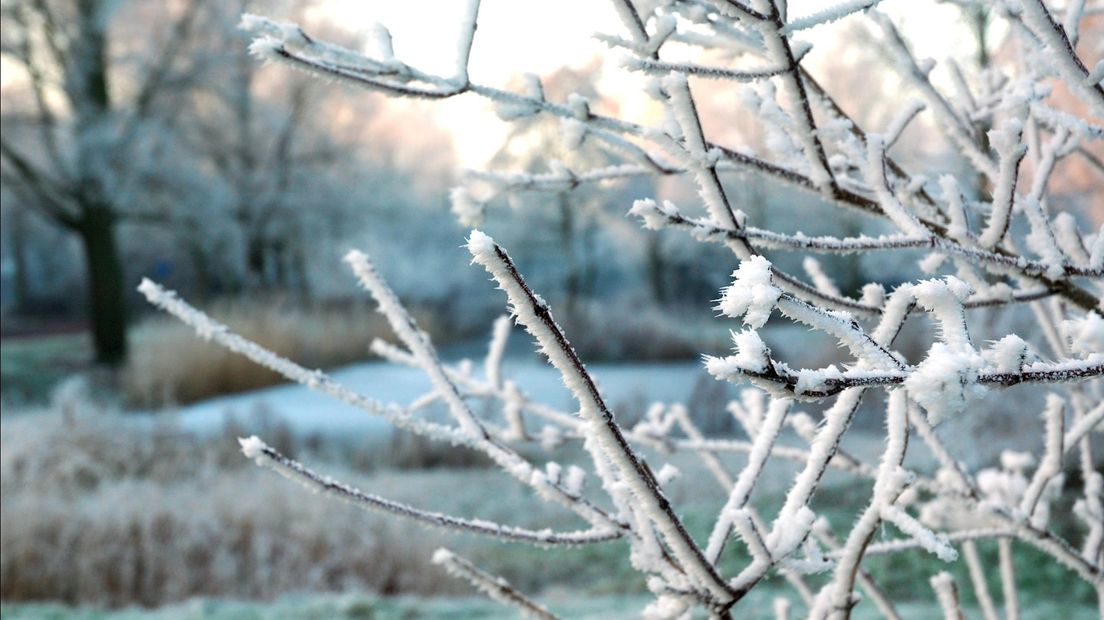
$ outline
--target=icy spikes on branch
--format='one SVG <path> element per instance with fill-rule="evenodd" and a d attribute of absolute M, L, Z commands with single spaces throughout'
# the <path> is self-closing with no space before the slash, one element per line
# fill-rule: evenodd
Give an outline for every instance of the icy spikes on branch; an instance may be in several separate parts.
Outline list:
<path fill-rule="evenodd" d="M 896 503 L 909 478 L 901 466 L 904 459 L 908 442 L 907 395 L 903 390 L 896 389 L 889 391 L 886 408 L 886 443 L 876 475 L 870 503 L 857 520 L 843 546 L 831 583 L 825 586 L 825 591 L 817 600 L 817 607 L 810 617 L 826 617 L 828 608 L 846 608 L 852 595 L 858 570 L 867 545 L 879 526 L 884 509 Z"/>
<path fill-rule="evenodd" d="M 719 378 L 731 374 L 731 370 L 721 368 L 722 365 L 734 365 L 738 371 L 744 371 L 754 373 L 761 373 L 766 372 L 770 365 L 769 356 L 771 352 L 755 330 L 746 330 L 739 332 L 730 332 L 735 346 L 735 355 L 723 358 L 706 357 L 706 367 L 712 375 Z"/>
<path fill-rule="evenodd" d="M 441 395 L 448 407 L 450 412 L 463 431 L 472 437 L 486 439 L 489 434 L 461 397 L 454 383 L 447 375 L 427 334 L 419 328 L 395 294 L 379 274 L 367 255 L 355 250 L 347 253 L 345 260 L 361 283 L 369 292 L 378 305 L 378 311 L 385 316 L 392 329 L 408 348 L 420 366 L 430 377 L 436 389 Z"/>
<path fill-rule="evenodd" d="M 767 540 L 773 557 L 778 558 L 787 557 L 799 548 L 809 534 L 816 519 L 816 514 L 807 506 L 803 506 L 791 515 L 780 515 L 773 525 L 771 535 Z"/>
<path fill-rule="evenodd" d="M 977 383 L 977 378 L 983 363 L 981 356 L 971 348 L 953 348 L 941 342 L 932 345 L 926 357 L 903 382 L 911 398 L 926 409 L 929 422 L 935 426 L 943 420 L 964 410 L 970 401 L 984 394 L 985 388 Z"/>
<path fill-rule="evenodd" d="M 1089 82 L 1089 74 L 1063 29 L 1055 20 L 1042 0 L 1020 0 L 1019 4 L 1022 9 L 1021 15 L 1023 23 L 1042 41 L 1054 65 L 1070 87 L 1093 112 L 1099 118 L 1104 118 L 1104 88 L 1098 83 Z"/>
<path fill-rule="evenodd" d="M 672 133 L 670 137 L 677 139 L 680 135 L 683 143 L 668 147 L 672 155 L 679 158 L 688 170 L 692 171 L 701 196 L 713 221 L 719 226 L 730 224 L 735 229 L 742 228 L 746 217 L 744 213 L 733 209 L 716 172 L 716 165 L 722 153 L 717 149 L 707 149 L 704 135 L 697 109 L 693 100 L 686 74 L 674 72 L 663 79 L 663 87 L 667 95 L 668 107 L 677 128 L 677 133 Z"/>
<path fill-rule="evenodd" d="M 743 316 L 743 322 L 753 329 L 758 329 L 765 324 L 782 293 L 781 289 L 774 285 L 771 278 L 771 263 L 763 256 L 754 256 L 743 261 L 732 275 L 734 282 L 722 291 L 722 296 L 716 308 L 724 315 L 735 318 Z"/>
<path fill-rule="evenodd" d="M 653 199 L 637 199 L 627 214 L 639 218 L 644 228 L 651 230 L 659 230 L 666 226 L 669 219 L 678 215 L 677 207 L 669 201 L 665 200 L 662 204 L 657 204 Z"/>
<path fill-rule="evenodd" d="M 940 339 L 949 346 L 956 349 L 972 348 L 966 324 L 963 304 L 972 292 L 966 283 L 952 276 L 948 276 L 941 280 L 927 280 L 913 285 L 911 290 L 917 304 L 931 313 L 940 325 Z"/>
<path fill-rule="evenodd" d="M 797 381 L 794 387 L 794 394 L 801 395 L 819 391 L 825 388 L 829 380 L 838 380 L 843 378 L 843 374 L 837 366 L 833 364 L 820 369 L 801 369 L 797 371 Z"/>
<path fill-rule="evenodd" d="M 906 105 L 890 123 L 885 130 L 884 147 L 887 151 L 895 144 L 910 122 L 921 112 L 927 107 L 922 101 L 915 99 L 910 99 Z"/>
<path fill-rule="evenodd" d="M 756 110 L 757 114 L 765 121 L 763 125 L 767 133 L 765 137 L 765 146 L 782 161 L 798 163 L 804 161 L 804 154 L 793 137 L 796 130 L 793 119 L 777 102 L 777 91 L 773 83 L 768 81 L 751 85 L 743 90 L 743 94 L 746 104 Z"/>
<path fill-rule="evenodd" d="M 985 362 L 973 347 L 967 329 L 963 304 L 971 292 L 968 285 L 954 277 L 949 276 L 942 280 L 928 280 L 912 286 L 911 293 L 919 306 L 930 312 L 939 323 L 941 341 L 933 344 L 926 357 L 905 380 L 905 386 L 913 400 L 927 410 L 929 422 L 934 425 L 946 418 L 964 410 L 970 400 L 984 393 L 984 388 L 977 383 L 977 376 Z"/>
<path fill-rule="evenodd" d="M 987 363 L 999 372 L 1012 373 L 1020 373 L 1027 360 L 1030 350 L 1029 345 L 1021 338 L 1013 333 L 1002 338 L 981 354 Z"/>
<path fill-rule="evenodd" d="M 745 543 L 752 558 L 757 562 L 769 565 L 774 562 L 771 551 L 767 546 L 748 510 L 743 508 L 733 510 L 726 515 L 731 526 Z"/>
<path fill-rule="evenodd" d="M 401 71 L 404 66 L 393 59 L 393 55 L 378 59 L 371 59 L 345 48 L 315 40 L 306 34 L 298 24 L 277 21 L 253 14 L 243 14 L 239 23 L 239 28 L 255 37 L 249 47 L 250 53 L 257 58 L 268 61 L 281 59 L 283 55 L 288 53 L 308 56 L 327 66 L 376 73 L 386 70 Z M 388 34 L 385 47 L 390 48 L 390 38 Z"/>

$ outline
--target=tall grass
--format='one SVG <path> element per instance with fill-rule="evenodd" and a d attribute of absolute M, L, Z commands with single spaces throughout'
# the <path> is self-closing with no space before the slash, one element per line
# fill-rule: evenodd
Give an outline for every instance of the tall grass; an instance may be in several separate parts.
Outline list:
<path fill-rule="evenodd" d="M 270 598 L 291 591 L 361 591 L 381 593 L 448 593 L 460 590 L 455 582 L 425 564 L 439 538 L 413 535 L 411 525 L 377 518 L 336 501 L 303 501 L 289 482 L 251 466 L 240 454 L 232 431 L 207 438 L 183 432 L 170 424 L 143 418 L 70 410 L 5 418 L 0 427 L 0 491 L 0 597 L 4 600 L 49 600 L 117 606 L 133 604 L 158 605 L 195 596 Z M 388 454 L 406 461 L 416 461 L 409 446 L 382 447 L 372 466 L 382 465 Z M 365 475 L 336 465 L 342 477 L 372 489 Z M 306 444 L 286 435 L 285 449 L 297 452 Z"/>
<path fill-rule="evenodd" d="M 291 482 L 253 466 L 241 456 L 235 438 L 246 430 L 232 426 L 207 437 L 182 431 L 166 419 L 117 415 L 88 406 L 77 389 L 70 391 L 50 412 L 6 416 L 0 420 L 0 596 L 5 602 L 45 600 L 112 606 L 161 605 L 194 597 L 272 599 L 290 592 L 357 592 L 422 595 L 468 594 L 466 587 L 425 562 L 437 545 L 449 545 L 529 592 L 540 593 L 552 577 L 575 595 L 640 593 L 644 585 L 638 574 L 620 561 L 624 543 L 547 551 L 524 545 L 485 545 L 485 540 L 449 534 L 366 513 L 335 500 L 305 501 Z M 504 484 L 503 474 L 461 449 L 428 448 L 423 444 L 396 438 L 371 444 L 292 435 L 275 423 L 263 431 L 250 422 L 248 431 L 261 433 L 286 454 L 305 456 L 322 470 L 363 489 L 422 507 L 528 527 L 574 528 L 580 524 L 569 512 L 539 512 L 540 500 L 519 485 Z M 690 454 L 649 454 L 655 466 L 669 460 L 684 472 L 668 489 L 671 499 L 686 507 L 684 517 L 694 536 L 706 536 L 720 505 L 714 483 Z M 882 585 L 902 598 L 922 600 L 929 595 L 923 578 L 937 561 L 920 553 L 870 559 L 888 576 Z M 1083 583 L 1066 579 L 1060 570 L 1037 571 L 1021 585 L 1027 608 L 1056 595 L 1073 607 L 1091 604 Z M 850 478 L 830 474 L 825 481 L 832 492 L 817 496 L 816 511 L 830 519 L 847 518 L 841 507 L 864 490 Z M 776 462 L 765 474 L 760 498 L 765 505 L 775 505 L 785 491 L 794 466 Z M 562 464 L 585 458 L 578 445 L 568 444 L 555 455 Z M 1022 544 L 1016 548 L 1018 566 L 1034 566 L 1040 557 Z M 743 455 L 721 455 L 731 471 L 742 465 Z M 948 568 L 964 579 L 962 561 Z M 737 565 L 746 559 L 738 555 L 727 559 Z"/>
<path fill-rule="evenodd" d="M 254 389 L 284 382 L 282 377 L 218 346 L 200 340 L 186 327 L 171 319 L 152 315 L 134 329 L 135 346 L 120 379 L 123 399 L 130 406 L 153 407 L 186 403 L 218 395 Z M 390 338 L 390 331 L 384 319 L 366 304 L 326 305 L 297 305 L 273 300 L 269 303 L 219 302 L 209 309 L 211 314 L 244 336 L 282 355 L 309 367 L 327 368 L 369 359 L 369 344 L 377 337 Z M 419 325 L 438 340 L 448 341 L 448 334 L 441 334 L 427 313 L 416 313 Z"/>

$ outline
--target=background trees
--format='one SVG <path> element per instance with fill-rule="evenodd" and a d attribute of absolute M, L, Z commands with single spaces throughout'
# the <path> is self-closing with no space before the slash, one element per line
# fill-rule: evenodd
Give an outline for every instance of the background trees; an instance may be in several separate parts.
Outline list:
<path fill-rule="evenodd" d="M 168 140 L 181 99 L 170 93 L 192 87 L 202 60 L 184 53 L 204 3 L 192 2 L 136 7 L 103 0 L 82 0 L 74 3 L 17 1 L 3 3 L 4 56 L 22 69 L 29 95 L 5 106 L 2 146 L 3 177 L 8 190 L 19 197 L 20 202 L 76 236 L 80 240 L 87 276 L 89 313 L 98 361 L 116 364 L 126 355 L 126 290 L 118 237 L 119 222 L 150 215 L 147 195 L 159 182 L 168 164 L 159 160 L 171 146 Z M 128 9 L 136 11 L 124 17 L 161 25 L 162 33 L 155 38 L 130 41 L 138 48 L 122 51 L 112 27 Z"/>
<path fill-rule="evenodd" d="M 249 58 L 237 21 L 246 3 L 67 1 L 6 0 L 3 5 L 4 61 L 3 155 L 6 313 L 33 319 L 54 310 L 69 320 L 88 319 L 97 361 L 115 367 L 127 352 L 128 306 L 135 301 L 131 288 L 139 273 L 153 270 L 204 299 L 243 293 L 310 298 L 316 293 L 334 294 L 335 288 L 318 275 L 318 263 L 334 258 L 334 245 L 366 233 L 373 238 L 388 238 L 382 227 L 348 226 L 349 218 L 371 202 L 387 207 L 402 222 L 445 216 L 443 176 L 429 177 L 418 187 L 401 182 L 407 148 L 392 141 L 362 142 L 363 131 L 395 113 L 368 101 L 351 99 L 305 77 L 265 70 Z M 432 160 L 451 162 L 451 148 L 438 139 Z M 427 124 L 425 144 L 433 144 L 434 128 Z M 328 25 L 323 30 L 353 40 Z M 42 226 L 65 232 L 60 238 Z"/>

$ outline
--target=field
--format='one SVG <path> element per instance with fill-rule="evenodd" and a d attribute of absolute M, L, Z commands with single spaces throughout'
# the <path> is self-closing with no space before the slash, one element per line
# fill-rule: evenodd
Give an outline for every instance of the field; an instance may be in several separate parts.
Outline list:
<path fill-rule="evenodd" d="M 254 467 L 238 452 L 235 437 L 257 433 L 279 449 L 361 489 L 424 508 L 530 527 L 575 528 L 580 523 L 568 513 L 550 508 L 481 459 L 459 449 L 434 446 L 396 435 L 378 421 L 333 405 L 301 387 L 283 386 L 202 403 L 156 415 L 113 413 L 88 403 L 79 385 L 63 391 L 51 408 L 3 415 L 2 595 L 5 617 L 169 618 L 400 617 L 509 617 L 509 612 L 470 596 L 469 588 L 427 563 L 434 549 L 446 545 L 572 617 L 634 616 L 648 599 L 639 575 L 620 560 L 628 548 L 617 542 L 576 549 L 545 551 L 422 528 L 310 494 L 273 473 Z M 700 402 L 729 397 L 695 388 L 696 362 L 630 366 L 596 365 L 594 369 L 611 400 L 630 412 L 655 399 Z M 1059 607 L 1067 618 L 1092 617 L 1093 593 L 1059 568 L 1037 571 L 1038 553 L 1019 544 L 1015 547 L 1026 617 L 1050 617 Z M 669 456 L 645 450 L 648 460 L 658 466 L 668 460 L 683 473 L 670 486 L 670 495 L 693 534 L 704 538 L 721 503 L 719 489 L 696 459 L 684 454 Z M 931 556 L 918 552 L 868 559 L 864 566 L 879 576 L 882 587 L 909 604 L 911 619 L 934 614 L 926 577 L 941 567 Z M 352 385 L 384 392 L 387 398 L 410 399 L 428 386 L 413 372 L 372 362 L 336 373 Z M 833 522 L 851 518 L 844 509 L 870 491 L 842 474 L 831 474 L 815 508 Z M 556 405 L 568 404 L 553 374 L 520 360 L 514 376 L 527 388 Z M 768 518 L 777 508 L 795 466 L 774 464 L 754 499 Z M 768 611 L 770 599 L 786 585 L 776 576 L 747 603 L 746 609 Z M 855 454 L 873 454 L 881 445 L 877 435 L 854 432 L 845 447 Z M 582 457 L 570 444 L 549 455 L 565 465 Z M 730 571 L 748 561 L 742 549 L 730 554 L 725 568 Z M 963 584 L 969 579 L 961 562 L 949 568 Z M 742 456 L 725 458 L 730 470 L 739 470 Z M 881 540 L 899 535 L 884 525 Z M 983 555 L 995 557 L 996 549 L 981 545 Z M 999 578 L 992 574 L 991 587 L 999 593 Z"/>

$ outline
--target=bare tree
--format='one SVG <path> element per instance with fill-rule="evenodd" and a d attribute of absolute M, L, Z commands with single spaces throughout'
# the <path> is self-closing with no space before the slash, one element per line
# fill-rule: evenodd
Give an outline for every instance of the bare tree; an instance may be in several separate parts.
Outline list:
<path fill-rule="evenodd" d="M 127 347 L 124 269 L 120 257 L 117 227 L 121 220 L 149 217 L 148 205 L 140 203 L 138 188 L 148 180 L 149 168 L 165 132 L 164 119 L 172 119 L 172 94 L 184 88 L 195 74 L 195 61 L 187 62 L 183 53 L 204 2 L 170 2 L 167 7 L 126 7 L 157 13 L 152 21 L 166 24 L 158 46 L 138 68 L 113 49 L 115 16 L 122 8 L 113 0 L 79 0 L 73 3 L 46 0 L 7 0 L 2 4 L 3 55 L 22 71 L 32 102 L 26 109 L 5 108 L 1 148 L 3 181 L 23 203 L 79 238 L 84 252 L 88 287 L 88 304 L 97 361 L 113 365 L 124 359 Z"/>
<path fill-rule="evenodd" d="M 629 212 L 650 229 L 673 228 L 728 248 L 740 262 L 716 309 L 747 327 L 734 335 L 734 355 L 706 357 L 706 369 L 719 380 L 753 384 L 746 397 L 729 405 L 751 441 L 706 438 L 680 406 L 654 408 L 632 429 L 622 426 L 546 304 L 501 245 L 472 229 L 466 248 L 504 292 L 514 319 L 529 332 L 575 398 L 577 411 L 563 411 L 535 402 L 503 376 L 502 356 L 509 329 L 505 318 L 497 322 L 482 374 L 469 365 L 446 366 L 366 256 L 354 251 L 346 259 L 403 344 L 373 347 L 383 358 L 422 369 L 432 379 L 433 389 L 409 405 L 378 402 L 243 339 L 149 280 L 140 287 L 149 300 L 194 326 L 199 335 L 414 433 L 478 450 L 541 497 L 576 513 L 584 525 L 577 531 L 532 530 L 424 511 L 341 484 L 283 456 L 255 437 L 241 440 L 244 453 L 259 464 L 337 498 L 432 525 L 520 543 L 576 546 L 625 539 L 631 549 L 625 560 L 643 574 L 656 600 L 643 611 L 646 617 L 681 618 L 695 608 L 726 617 L 771 573 L 783 574 L 810 618 L 847 618 L 859 601 L 857 589 L 887 618 L 901 617 L 890 596 L 862 566 L 864 557 L 921 550 L 946 563 L 958 561 L 960 545 L 987 617 L 997 613 L 975 545 L 997 540 L 1006 615 L 1016 617 L 1019 606 L 1011 545 L 1031 545 L 1095 589 L 1104 609 L 1104 477 L 1095 467 L 1092 439 L 1104 422 L 1104 321 L 1100 294 L 1104 268 L 1104 234 L 1082 232 L 1047 187 L 1053 171 L 1083 143 L 1104 138 L 1104 63 L 1090 70 L 1073 46 L 1085 7 L 1071 2 L 1063 15 L 1039 0 L 995 2 L 994 16 L 1006 22 L 1022 54 L 969 99 L 945 95 L 930 78 L 932 65 L 916 60 L 892 19 L 872 8 L 876 1 L 848 1 L 812 15 L 792 17 L 778 0 L 676 1 L 642 14 L 631 0 L 613 0 L 626 32 L 603 37 L 610 46 L 628 54 L 627 68 L 657 77 L 645 92 L 668 109 L 670 122 L 655 128 L 596 113 L 585 100 L 550 101 L 536 82 L 519 94 L 472 82 L 466 69 L 478 15 L 478 1 L 459 25 L 459 63 L 453 75 L 427 74 L 387 54 L 373 58 L 314 39 L 297 26 L 253 16 L 243 18 L 258 56 L 390 95 L 438 99 L 470 92 L 489 99 L 515 118 L 542 113 L 562 119 L 578 134 L 616 146 L 625 161 L 597 169 L 479 175 L 503 194 L 641 176 L 685 176 L 700 192 L 699 216 L 666 202 L 638 199 Z M 864 12 L 897 71 L 922 101 L 906 103 L 879 133 L 857 125 L 801 65 L 808 50 L 794 38 L 800 31 Z M 855 210 L 886 222 L 893 232 L 875 237 L 814 237 L 759 228 L 732 204 L 723 176 L 733 170 L 749 170 L 820 195 L 827 206 Z M 946 420 L 967 415 L 977 397 L 1015 385 L 1048 390 L 1036 454 L 1005 451 L 998 466 L 971 471 L 934 430 Z M 918 277 L 887 292 L 888 281 L 869 281 L 858 298 L 845 296 L 816 262 L 806 263 L 808 280 L 777 268 L 764 252 L 889 253 L 912 249 L 929 253 L 921 264 L 941 278 Z M 717 480 L 725 503 L 704 542 L 689 531 L 663 490 L 671 470 L 653 471 L 643 458 L 645 448 L 694 451 Z M 689 79 L 751 83 L 750 104 L 769 137 L 770 153 L 757 155 L 709 140 Z M 904 128 L 926 112 L 973 169 L 961 178 L 931 170 L 929 183 L 889 155 Z M 844 352 L 836 365 L 800 370 L 773 356 L 759 329 L 775 314 L 833 337 Z M 885 444 L 877 463 L 863 462 L 839 447 L 862 400 L 872 389 L 885 391 Z M 869 482 L 871 492 L 850 523 L 830 523 L 815 512 L 813 498 L 830 467 Z M 1041 334 L 1008 334 L 986 346 L 975 341 L 967 311 L 978 306 L 1012 311 L 1027 305 Z M 444 550 L 434 560 L 497 598 L 540 618 L 552 612 L 466 561 Z M 751 498 L 770 459 L 791 459 L 801 464 L 773 521 L 762 519 Z M 528 441 L 582 443 L 590 468 L 534 463 L 515 448 Z M 935 326 L 923 357 L 909 360 L 893 343 L 911 316 L 927 316 Z M 942 571 L 930 581 L 946 618 L 962 617 L 959 586 Z M 1064 493 L 1081 525 L 1073 537 L 1062 537 L 1049 523 Z M 1055 74 L 1083 104 L 1086 114 L 1056 108 L 1046 96 Z M 904 464 L 918 438 L 939 464 L 935 471 L 914 471 Z M 716 52 L 708 62 L 667 62 L 662 53 L 673 47 Z M 720 561 L 736 542 L 752 558 L 733 574 L 725 574 Z M 734 476 L 716 456 L 723 451 L 747 453 L 744 468 Z M 453 419 L 445 424 L 420 415 L 429 402 L 443 402 Z M 482 209 L 469 193 L 457 192 L 456 212 L 468 218 Z M 973 185 L 982 174 L 992 194 L 968 201 L 959 188 Z M 827 403 L 820 422 L 794 409 L 799 401 Z M 501 417 L 481 418 L 471 404 L 482 400 L 500 404 Z M 809 443 L 804 449 L 780 445 L 777 438 L 789 428 Z M 1065 462 L 1076 462 L 1082 485 L 1062 485 Z M 874 535 L 887 523 L 902 536 L 878 543 Z M 832 575 L 815 590 L 803 575 L 818 572 Z M 989 123 L 988 150 L 976 140 L 978 123 Z M 1023 159 L 1034 162 L 1031 178 L 1020 178 Z M 595 476 L 600 489 L 584 489 L 586 477 Z M 784 616 L 793 606 L 787 599 L 775 607 Z"/>
<path fill-rule="evenodd" d="M 336 219 L 345 205 L 320 191 L 325 173 L 339 162 L 354 159 L 353 145 L 343 143 L 321 121 L 342 102 L 326 107 L 321 84 L 305 75 L 260 73 L 261 69 L 249 56 L 233 26 L 245 5 L 244 1 L 219 7 L 218 32 L 222 36 L 210 42 L 225 61 L 195 96 L 197 112 L 189 115 L 184 141 L 218 189 L 210 192 L 210 198 L 227 217 L 227 235 L 235 238 L 228 246 L 241 248 L 240 278 L 248 288 L 302 290 L 307 286 L 305 239 L 310 236 L 309 223 Z M 184 234 L 196 252 L 207 253 L 202 239 L 210 234 L 210 221 Z"/>

